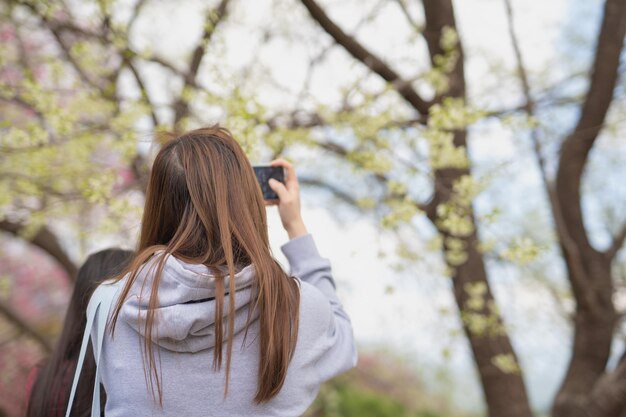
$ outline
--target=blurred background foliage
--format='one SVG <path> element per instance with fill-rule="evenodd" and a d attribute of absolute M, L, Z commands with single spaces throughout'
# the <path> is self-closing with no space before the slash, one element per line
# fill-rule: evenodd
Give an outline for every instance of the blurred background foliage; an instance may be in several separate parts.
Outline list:
<path fill-rule="evenodd" d="M 319 396 L 306 414 L 307 417 L 325 416 L 404 417 L 470 416 L 451 405 L 444 392 L 429 398 L 426 384 L 418 378 L 414 372 L 404 364 L 402 360 L 389 352 L 380 351 L 378 352 L 367 352 L 361 355 L 358 367 L 322 386 Z"/>
<path fill-rule="evenodd" d="M 626 233 L 625 144 L 626 97 L 623 44 L 626 21 L 626 4 L 621 0 L 591 1 L 561 0 L 543 8 L 516 0 L 476 0 L 258 1 L 70 0 L 1 0 L 0 11 L 0 409 L 12 416 L 21 413 L 26 372 L 53 347 L 77 265 L 92 251 L 113 244 L 133 247 L 151 160 L 159 145 L 154 132 L 181 130 L 219 122 L 230 128 L 254 162 L 283 156 L 297 162 L 307 204 L 317 204 L 346 226 L 363 220 L 393 245 L 378 251 L 390 274 L 427 282 L 413 304 L 425 303 L 442 317 L 435 322 L 451 346 L 437 346 L 446 361 L 462 355 L 472 364 L 471 384 L 477 388 L 479 405 L 460 404 L 454 384 L 433 393 L 433 377 L 423 378 L 402 356 L 379 354 L 367 345 L 358 369 L 325 385 L 309 416 L 461 416 L 524 417 L 548 414 L 556 416 L 626 416 L 626 375 L 624 314 L 626 310 L 626 258 L 622 249 Z M 551 384 L 547 390 L 533 376 L 529 346 L 554 329 L 562 343 L 558 364 L 548 363 Z M 375 297 L 401 301 L 407 285 L 392 281 Z M 426 318 L 406 317 L 412 324 Z M 335 231 L 319 230 L 320 238 Z"/>

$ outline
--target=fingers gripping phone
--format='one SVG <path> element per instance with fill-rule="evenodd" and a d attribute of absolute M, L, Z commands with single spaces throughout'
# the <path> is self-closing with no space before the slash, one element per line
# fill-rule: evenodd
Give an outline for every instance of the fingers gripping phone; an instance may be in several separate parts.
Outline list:
<path fill-rule="evenodd" d="M 264 200 L 278 200 L 278 195 L 270 187 L 268 182 L 271 177 L 285 184 L 284 174 L 284 170 L 282 166 L 258 165 L 254 165 L 253 167 L 257 180 L 258 181 L 262 191 Z"/>

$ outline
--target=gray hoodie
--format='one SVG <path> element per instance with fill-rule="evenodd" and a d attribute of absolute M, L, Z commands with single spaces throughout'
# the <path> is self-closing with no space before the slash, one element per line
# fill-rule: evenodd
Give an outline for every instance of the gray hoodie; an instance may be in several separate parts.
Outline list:
<path fill-rule="evenodd" d="M 108 332 L 104 342 L 101 363 L 102 381 L 107 394 L 106 417 L 137 416 L 174 416 L 178 417 L 211 416 L 235 417 L 240 416 L 300 416 L 316 397 L 321 383 L 355 366 L 357 355 L 350 320 L 337 297 L 329 261 L 319 255 L 311 233 L 291 240 L 280 248 L 290 263 L 290 272 L 300 280 L 301 296 L 299 327 L 297 346 L 280 393 L 266 404 L 256 405 L 253 400 L 256 392 L 259 358 L 259 322 L 256 318 L 250 326 L 244 343 L 245 326 L 253 296 L 254 265 L 237 269 L 235 286 L 235 329 L 228 396 L 224 398 L 224 369 L 215 372 L 212 367 L 214 338 L 215 287 L 210 272 L 205 266 L 188 264 L 170 256 L 166 263 L 159 288 L 159 306 L 156 327 L 152 334 L 163 391 L 163 409 L 155 404 L 146 383 L 142 358 L 144 328 L 141 320 L 145 317 L 152 278 L 148 268 L 143 268 L 122 308 L 113 340 Z M 228 312 L 228 297 L 225 297 L 224 313 Z M 230 287 L 226 278 L 225 288 Z"/>

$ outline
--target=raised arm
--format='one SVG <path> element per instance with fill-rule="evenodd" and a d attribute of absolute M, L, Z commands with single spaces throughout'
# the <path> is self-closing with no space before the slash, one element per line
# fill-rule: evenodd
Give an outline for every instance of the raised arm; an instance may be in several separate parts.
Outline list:
<path fill-rule="evenodd" d="M 286 170 L 285 184 L 271 179 L 269 184 L 279 197 L 279 201 L 267 202 L 268 205 L 277 205 L 283 226 L 289 235 L 290 241 L 281 246 L 281 250 L 286 256 L 290 266 L 290 273 L 301 280 L 302 301 L 301 306 L 304 313 L 315 317 L 317 330 L 315 339 L 308 341 L 312 345 L 308 347 L 315 358 L 314 369 L 320 383 L 355 366 L 357 359 L 357 352 L 350 319 L 338 298 L 329 260 L 320 255 L 312 235 L 307 231 L 300 213 L 299 185 L 294 167 L 287 161 L 279 159 L 272 162 L 273 166 L 283 166 Z"/>

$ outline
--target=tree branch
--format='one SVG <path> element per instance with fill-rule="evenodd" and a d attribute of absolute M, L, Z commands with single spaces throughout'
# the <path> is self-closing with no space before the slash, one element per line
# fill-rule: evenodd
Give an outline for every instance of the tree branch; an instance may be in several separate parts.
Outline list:
<path fill-rule="evenodd" d="M 42 226 L 39 230 L 29 241 L 29 242 L 43 250 L 58 262 L 66 272 L 70 281 L 74 280 L 77 272 L 77 268 L 60 244 L 57 237 L 46 226 Z M 14 236 L 21 237 L 20 233 L 25 226 L 19 223 L 11 222 L 7 220 L 2 220 L 0 223 L 0 230 L 13 234 Z"/>
<path fill-rule="evenodd" d="M 622 228 L 622 229 L 614 238 L 611 247 L 604 253 L 609 260 L 613 260 L 623 245 L 626 238 L 626 223 Z"/>
<path fill-rule="evenodd" d="M 540 136 L 540 131 L 539 127 L 533 127 L 530 135 L 542 182 L 549 200 L 555 222 L 556 231 L 563 248 L 571 261 L 570 266 L 570 278 L 579 302 L 592 312 L 596 307 L 592 292 L 586 290 L 587 285 L 584 270 L 578 248 L 569 233 L 559 206 L 559 201 L 548 177 L 545 160 L 543 154 Z M 522 108 L 527 115 L 532 118 L 536 117 L 535 101 L 532 95 L 528 75 L 515 29 L 511 0 L 504 0 L 509 33 L 517 65 L 517 69 L 525 101 Z"/>
<path fill-rule="evenodd" d="M 146 61 L 155 63 L 169 70 L 173 73 L 185 79 L 185 73 L 180 69 L 175 67 L 174 65 L 163 58 L 157 55 L 151 55 L 151 56 L 143 58 Z M 190 86 L 197 88 L 198 86 L 195 80 Z M 136 51 L 129 50 L 135 55 L 137 55 Z"/>
<path fill-rule="evenodd" d="M 138 0 L 134 7 L 133 6 L 133 11 L 129 20 L 127 27 L 127 33 L 129 33 L 133 26 L 141 11 L 147 2 L 147 0 Z"/>
<path fill-rule="evenodd" d="M 534 99 L 535 107 L 551 107 L 555 106 L 578 105 L 581 101 L 580 97 L 571 96 L 573 97 L 552 97 L 544 96 L 546 97 Z M 495 109 L 486 111 L 486 117 L 500 117 L 520 112 L 526 110 L 526 103 L 513 107 L 507 108 Z"/>
<path fill-rule="evenodd" d="M 325 12 L 314 0 L 302 0 L 303 5 L 307 8 L 312 18 L 341 46 L 356 59 L 369 68 L 375 73 L 385 80 L 391 83 L 398 93 L 417 111 L 421 114 L 427 116 L 429 108 L 429 103 L 420 97 L 410 83 L 402 79 L 400 75 L 390 67 L 381 59 L 371 51 L 367 49 L 353 37 L 345 33 Z"/>
<path fill-rule="evenodd" d="M 324 141 L 320 142 L 317 142 L 316 145 L 323 149 L 328 151 L 340 157 L 345 158 L 348 156 L 350 151 L 343 146 L 334 142 L 328 141 Z M 428 203 L 424 204 L 420 203 L 416 203 L 416 207 L 420 210 L 424 212 L 428 215 L 436 210 L 436 206 L 432 198 Z M 380 173 L 373 173 L 372 176 L 382 185 L 386 187 L 390 179 L 387 175 Z M 406 193 L 395 196 L 402 200 L 406 195 Z"/>
<path fill-rule="evenodd" d="M 4 300 L 0 299 L 0 314 L 1 314 L 21 331 L 33 338 L 38 343 L 39 343 L 46 353 L 50 353 L 52 351 L 52 347 L 49 341 L 38 331 L 34 328 L 25 320 L 14 311 Z"/>
<path fill-rule="evenodd" d="M 395 0 L 395 1 L 398 5 L 408 24 L 418 33 L 422 33 L 424 28 L 423 28 L 411 15 L 406 5 L 404 0 Z"/>
<path fill-rule="evenodd" d="M 32 112 L 35 117 L 44 125 L 48 131 L 46 122 L 45 117 L 41 112 L 17 94 L 12 97 L 0 97 L 1 101 L 20 107 L 29 112 Z"/>
<path fill-rule="evenodd" d="M 186 89 L 191 86 L 195 85 L 198 72 L 207 47 L 217 27 L 227 14 L 227 8 L 230 0 L 222 0 L 217 8 L 209 10 L 206 16 L 202 36 L 194 50 L 186 73 L 184 79 L 184 84 L 179 97 L 174 104 L 174 128 L 181 122 L 181 120 L 189 115 L 189 104 L 184 95 Z"/>
<path fill-rule="evenodd" d="M 72 55 L 68 46 L 63 39 L 63 29 L 74 31 L 85 35 L 88 34 L 102 39 L 103 35 L 78 28 L 77 26 L 70 24 L 59 22 L 40 12 L 37 7 L 36 3 L 32 3 L 29 1 L 20 2 L 37 16 L 38 16 L 51 33 L 66 60 L 70 63 L 78 75 L 84 82 L 100 91 L 104 97 L 109 97 L 104 86 L 92 79 Z"/>
<path fill-rule="evenodd" d="M 208 45 L 218 25 L 226 15 L 229 2 L 229 0 L 222 0 L 216 9 L 213 9 L 208 12 L 206 18 L 202 36 L 192 55 L 187 75 L 187 80 L 190 81 L 195 80 L 202 60 L 205 54 Z"/>
<path fill-rule="evenodd" d="M 48 28 L 52 31 L 56 31 L 60 33 L 65 32 L 69 32 L 82 37 L 100 42 L 104 44 L 108 43 L 105 35 L 79 26 L 70 21 L 61 21 L 54 19 L 48 18 L 47 23 Z M 163 58 L 157 55 L 152 55 L 148 56 L 141 56 L 141 59 L 145 61 L 155 63 L 169 70 L 173 73 L 184 78 L 186 74 L 185 73 Z M 140 54 L 129 46 L 124 50 L 120 50 L 120 54 L 128 53 L 129 57 L 139 57 Z M 145 0 L 139 0 L 135 9 L 143 7 L 146 2 Z M 190 85 L 194 88 L 199 86 L 194 82 Z M 129 26 L 128 31 L 133 20 L 132 17 Z"/>
<path fill-rule="evenodd" d="M 102 40 L 102 34 L 90 30 L 79 26 L 70 21 L 61 21 L 54 19 L 48 18 L 47 22 L 46 22 L 49 29 L 61 32 L 69 32 L 74 34 L 88 39 L 97 40 Z"/>
<path fill-rule="evenodd" d="M 617 79 L 620 54 L 626 29 L 626 3 L 622 0 L 606 0 L 603 20 L 598 40 L 593 66 L 590 85 L 576 127 L 564 141 L 561 147 L 560 158 L 556 181 L 556 191 L 565 221 L 572 236 L 579 246 L 592 250 L 584 227 L 581 203 L 580 189 L 581 179 L 588 155 L 599 134 L 612 100 Z"/>
<path fill-rule="evenodd" d="M 314 187 L 320 188 L 326 190 L 330 192 L 336 197 L 342 201 L 356 208 L 360 208 L 357 201 L 350 195 L 346 192 L 340 189 L 334 185 L 324 181 L 318 178 L 300 177 L 299 176 L 298 180 L 301 184 Z"/>
<path fill-rule="evenodd" d="M 137 68 L 132 59 L 124 60 L 134 77 L 141 94 L 142 99 L 149 108 L 150 115 L 155 129 L 160 125 L 160 123 L 156 114 L 154 106 L 148 94 L 146 86 L 141 77 Z"/>
<path fill-rule="evenodd" d="M 511 0 L 504 0 L 505 7 L 507 14 L 508 28 L 517 64 L 518 73 L 522 88 L 522 91 L 525 98 L 526 102 L 523 108 L 529 117 L 535 117 L 535 102 L 532 96 L 527 71 L 523 59 L 518 39 L 515 33 L 515 30 Z M 542 180 L 548 193 L 550 189 L 546 171 L 545 162 L 541 148 L 541 143 L 539 137 L 539 129 L 534 127 L 531 131 L 531 136 Z"/>

